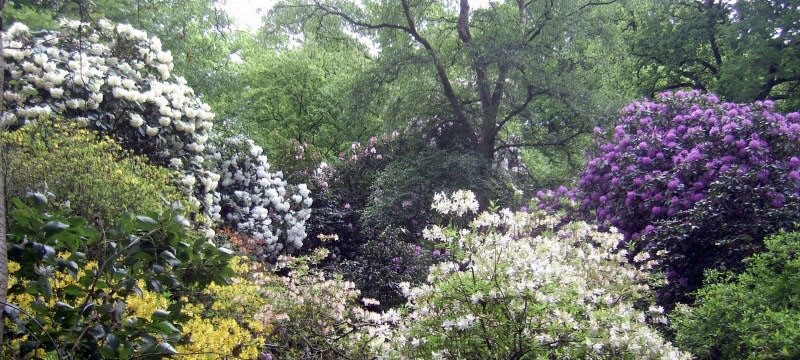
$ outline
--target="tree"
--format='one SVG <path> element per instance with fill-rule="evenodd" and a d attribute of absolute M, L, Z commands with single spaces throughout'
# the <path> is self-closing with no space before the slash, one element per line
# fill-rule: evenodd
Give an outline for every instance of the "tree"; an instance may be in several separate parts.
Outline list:
<path fill-rule="evenodd" d="M 796 39 L 800 31 L 800 4 L 794 1 L 741 0 L 737 1 L 713 0 L 681 0 L 677 1 L 648 1 L 636 12 L 635 31 L 629 39 L 632 54 L 639 59 L 640 69 L 637 76 L 641 90 L 652 95 L 663 90 L 687 87 L 718 93 L 728 101 L 749 102 L 768 99 L 785 101 L 782 106 L 788 110 L 797 109 L 800 103 L 800 53 Z"/>
<path fill-rule="evenodd" d="M 208 99 L 222 118 L 231 119 L 224 130 L 246 134 L 263 147 L 273 163 L 280 165 L 282 169 L 310 168 L 317 165 L 320 159 L 331 160 L 350 146 L 353 141 L 366 140 L 367 136 L 377 132 L 376 120 L 365 113 L 352 108 L 349 96 L 355 86 L 357 75 L 369 67 L 370 63 L 362 46 L 328 46 L 315 42 L 306 42 L 301 46 L 293 48 L 282 48 L 282 44 L 271 44 L 268 39 L 241 36 L 236 42 L 237 54 L 241 59 L 240 63 L 231 67 L 236 89 L 216 94 Z"/>
<path fill-rule="evenodd" d="M 588 15 L 600 5 L 614 2 L 569 1 L 515 2 L 492 4 L 488 8 L 474 10 L 463 0 L 454 8 L 440 2 L 427 0 L 400 0 L 386 3 L 368 2 L 361 5 L 338 1 L 300 0 L 278 4 L 274 11 L 292 20 L 281 24 L 287 29 L 322 37 L 341 34 L 343 28 L 373 42 L 381 50 L 375 59 L 379 67 L 372 73 L 377 83 L 390 86 L 397 96 L 390 99 L 399 105 L 393 109 L 409 107 L 413 110 L 396 112 L 404 124 L 420 116 L 434 127 L 448 124 L 454 130 L 448 133 L 460 147 L 474 151 L 485 159 L 494 160 L 499 151 L 510 148 L 536 146 L 564 146 L 587 132 L 590 120 L 596 120 L 613 100 L 598 101 L 590 91 L 599 86 L 592 78 L 596 64 L 583 61 L 580 52 L 589 36 Z M 513 123 L 521 126 L 517 133 L 511 133 Z M 391 111 L 384 111 L 384 115 L 391 117 Z"/>
<path fill-rule="evenodd" d="M 8 275 L 8 264 L 6 234 L 5 181 L 5 177 L 4 144 L 0 143 L 0 306 L 3 310 L 0 313 L 0 344 L 3 344 L 5 306 L 7 299 Z M 5 69 L 5 59 L 3 50 L 4 46 L 4 24 L 3 19 L 5 4 L 5 0 L 0 0 L 0 69 Z M 0 89 L 5 87 L 5 75 L 4 71 L 0 71 Z M 0 113 L 5 112 L 5 101 L 3 97 L 0 97 Z M 6 124 L 0 120 L 0 136 L 6 129 Z"/>

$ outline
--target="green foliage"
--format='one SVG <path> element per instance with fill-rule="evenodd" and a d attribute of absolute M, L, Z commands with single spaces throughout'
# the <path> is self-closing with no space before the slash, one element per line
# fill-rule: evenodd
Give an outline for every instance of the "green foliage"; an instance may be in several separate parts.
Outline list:
<path fill-rule="evenodd" d="M 800 13 L 797 2 L 752 0 L 729 1 L 715 0 L 696 1 L 692 0 L 666 1 L 641 1 L 630 11 L 635 14 L 633 31 L 627 33 L 631 52 L 638 60 L 636 76 L 641 90 L 649 95 L 663 90 L 687 87 L 718 93 L 728 101 L 747 102 L 769 99 L 782 100 L 778 106 L 788 111 L 797 109 L 800 104 L 798 77 L 800 70 L 796 39 L 799 29 Z"/>
<path fill-rule="evenodd" d="M 748 259 L 746 272 L 738 275 L 714 271 L 708 273 L 705 286 L 698 291 L 697 300 L 693 308 L 683 308 L 673 317 L 673 326 L 677 331 L 676 342 L 702 359 L 797 359 L 800 355 L 800 278 L 800 233 L 794 232 L 789 233 L 781 232 L 766 239 L 767 250 Z"/>
<path fill-rule="evenodd" d="M 3 134 L 7 149 L 6 157 L 8 170 L 7 189 L 8 197 L 23 197 L 29 192 L 51 192 L 60 199 L 67 200 L 78 215 L 112 225 L 118 216 L 127 210 L 133 213 L 139 213 L 159 210 L 173 202 L 182 200 L 183 196 L 173 185 L 177 177 L 174 171 L 148 164 L 146 159 L 123 149 L 111 138 L 100 136 L 89 130 L 42 119 L 38 124 L 31 124 L 16 131 Z"/>
<path fill-rule="evenodd" d="M 72 358 L 107 358 L 128 359 L 134 356 L 150 356 L 174 354 L 176 345 L 182 340 L 181 330 L 176 326 L 182 319 L 181 308 L 184 302 L 174 301 L 214 282 L 225 283 L 234 272 L 227 266 L 231 255 L 213 246 L 203 237 L 188 231 L 185 227 L 186 220 L 177 212 L 123 217 L 115 226 L 99 231 L 81 218 L 48 206 L 46 197 L 36 193 L 28 204 L 16 198 L 13 202 L 9 232 L 9 256 L 12 279 L 9 291 L 10 313 L 3 352 L 18 358 L 48 354 Z"/>
<path fill-rule="evenodd" d="M 454 131 L 436 134 L 436 140 L 456 142 L 463 148 L 479 153 L 488 161 L 497 160 L 498 150 L 507 147 L 537 147 L 576 148 L 575 139 L 590 131 L 591 124 L 603 121 L 630 93 L 630 86 L 618 86 L 625 78 L 619 75 L 617 57 L 608 54 L 621 46 L 615 22 L 620 10 L 604 12 L 599 3 L 580 1 L 497 3 L 488 7 L 467 9 L 436 1 L 400 4 L 396 2 L 371 3 L 363 7 L 348 1 L 313 1 L 291 0 L 277 4 L 271 19 L 274 27 L 314 38 L 337 37 L 352 31 L 369 40 L 379 51 L 374 56 L 374 66 L 358 75 L 358 83 L 364 91 L 355 99 L 366 105 L 365 111 L 374 111 L 388 128 L 403 128 L 422 124 L 427 127 L 450 126 Z M 597 24 L 613 23 L 599 31 Z"/>
<path fill-rule="evenodd" d="M 354 109 L 348 97 L 354 85 L 354 76 L 368 67 L 368 60 L 359 48 L 323 49 L 321 45 L 310 43 L 295 49 L 273 50 L 252 39 L 242 38 L 237 44 L 242 48 L 236 53 L 242 60 L 241 64 L 232 66 L 236 79 L 236 90 L 212 96 L 210 100 L 221 117 L 232 119 L 226 126 L 227 130 L 245 134 L 264 147 L 272 162 L 290 173 L 300 169 L 313 167 L 322 159 L 331 160 L 354 141 L 363 140 L 364 135 L 376 131 L 376 119 Z"/>

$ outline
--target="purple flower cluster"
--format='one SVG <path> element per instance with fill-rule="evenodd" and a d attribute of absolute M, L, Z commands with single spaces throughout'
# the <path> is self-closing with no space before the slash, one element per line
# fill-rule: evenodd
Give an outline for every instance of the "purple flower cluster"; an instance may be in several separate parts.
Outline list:
<path fill-rule="evenodd" d="M 715 95 L 693 92 L 664 92 L 654 101 L 637 101 L 623 108 L 620 122 L 599 146 L 599 155 L 590 160 L 576 190 L 562 193 L 580 201 L 581 215 L 618 228 L 635 252 L 665 250 L 670 253 L 663 263 L 671 282 L 684 288 L 678 292 L 690 291 L 702 282 L 703 270 L 715 267 L 731 267 L 749 252 L 758 251 L 765 234 L 787 226 L 800 217 L 794 209 L 800 204 L 800 113 L 780 114 L 771 101 L 742 104 L 721 102 Z"/>
<path fill-rule="evenodd" d="M 588 162 L 588 168 L 579 183 L 583 212 L 594 212 L 598 220 L 615 226 L 628 238 L 635 239 L 656 229 L 655 223 L 694 207 L 709 196 L 710 189 L 726 178 L 735 177 L 746 180 L 752 188 L 747 190 L 748 196 L 756 195 L 772 207 L 781 207 L 789 197 L 797 198 L 800 187 L 800 145 L 800 114 L 792 113 L 784 115 L 775 111 L 772 101 L 765 101 L 746 105 L 720 102 L 715 95 L 702 95 L 697 91 L 660 94 L 658 101 L 635 102 L 624 108 L 620 124 L 614 129 L 613 140 L 600 145 L 601 154 Z M 783 183 L 779 192 L 772 186 L 775 182 Z"/>

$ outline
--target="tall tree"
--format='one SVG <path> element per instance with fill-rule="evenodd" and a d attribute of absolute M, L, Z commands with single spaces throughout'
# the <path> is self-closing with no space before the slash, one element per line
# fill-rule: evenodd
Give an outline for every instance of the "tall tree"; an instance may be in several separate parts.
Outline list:
<path fill-rule="evenodd" d="M 234 79 L 229 90 L 207 98 L 213 106 L 218 116 L 227 120 L 226 130 L 244 133 L 265 147 L 270 157 L 283 169 L 306 165 L 315 166 L 321 158 L 334 158 L 350 146 L 353 141 L 365 140 L 377 130 L 376 121 L 352 106 L 349 95 L 356 86 L 357 75 L 371 66 L 363 45 L 353 43 L 336 46 L 308 40 L 290 47 L 285 39 L 274 42 L 262 35 L 257 38 L 241 36 L 236 45 L 237 64 L 230 67 Z M 312 164 L 299 161 L 301 157 L 317 161 Z"/>
<path fill-rule="evenodd" d="M 640 87 L 644 92 L 651 93 L 674 88 L 689 87 L 718 93 L 728 100 L 746 102 L 769 99 L 783 101 L 786 108 L 798 108 L 800 104 L 800 45 L 797 40 L 800 30 L 800 2 L 789 0 L 694 0 L 662 1 L 646 0 L 637 13 L 637 32 L 629 39 L 632 53 L 639 59 L 640 69 L 637 75 Z"/>
<path fill-rule="evenodd" d="M 567 144 L 584 134 L 613 101 L 598 99 L 592 90 L 600 86 L 593 78 L 599 68 L 579 55 L 586 39 L 593 36 L 588 22 L 594 9 L 615 1 L 521 1 L 493 3 L 487 8 L 473 9 L 467 0 L 462 0 L 455 6 L 433 0 L 370 1 L 359 3 L 331 0 L 297 0 L 278 4 L 274 11 L 294 14 L 292 22 L 306 25 L 301 30 L 317 34 L 336 33 L 329 28 L 339 26 L 373 42 L 379 50 L 376 59 L 380 73 L 372 73 L 377 82 L 393 87 L 391 91 L 399 95 L 389 101 L 387 108 L 402 109 L 393 116 L 402 116 L 404 122 L 422 117 L 433 128 L 449 128 L 447 136 L 491 162 L 504 149 L 531 146 L 554 146 Z M 393 108 L 392 101 L 400 105 Z M 386 118 L 393 117 L 390 110 Z"/>

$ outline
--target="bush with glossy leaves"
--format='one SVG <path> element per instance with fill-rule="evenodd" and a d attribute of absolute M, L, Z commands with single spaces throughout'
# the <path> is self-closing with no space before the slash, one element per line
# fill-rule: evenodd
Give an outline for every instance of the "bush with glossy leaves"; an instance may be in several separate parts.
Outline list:
<path fill-rule="evenodd" d="M 214 116 L 209 106 L 200 100 L 182 78 L 172 76 L 172 54 L 162 48 L 160 40 L 126 24 L 114 24 L 106 20 L 98 20 L 97 25 L 64 20 L 60 31 L 46 31 L 32 34 L 23 23 L 16 23 L 4 33 L 4 55 L 6 62 L 6 81 L 3 93 L 7 110 L 2 116 L 2 123 L 13 127 L 37 120 L 41 116 L 56 114 L 66 119 L 116 137 L 125 147 L 146 155 L 155 161 L 165 163 L 176 157 L 197 155 L 203 152 L 211 130 Z"/>
<path fill-rule="evenodd" d="M 2 352 L 15 358 L 37 357 L 130 359 L 136 357 L 160 357 L 172 355 L 193 344 L 202 344 L 199 338 L 188 338 L 195 322 L 209 324 L 205 329 L 226 331 L 216 332 L 222 345 L 210 350 L 232 357 L 239 351 L 249 358 L 257 356 L 259 343 L 243 325 L 196 311 L 192 313 L 190 309 L 204 306 L 204 300 L 196 293 L 215 284 L 226 284 L 234 273 L 229 266 L 232 252 L 213 246 L 203 237 L 187 229 L 188 222 L 178 211 L 123 217 L 114 225 L 99 231 L 82 218 L 70 215 L 62 209 L 49 205 L 43 195 L 35 194 L 27 204 L 15 198 L 10 218 L 8 255 L 11 275 L 6 310 L 6 334 Z"/>
<path fill-rule="evenodd" d="M 264 246 L 254 254 L 263 257 L 273 257 L 283 250 L 290 251 L 300 247 L 305 236 L 303 222 L 308 218 L 310 201 L 308 190 L 301 184 L 296 192 L 285 193 L 286 184 L 280 172 L 269 172 L 269 163 L 249 140 L 234 138 L 219 141 L 217 145 L 210 146 L 214 116 L 209 106 L 201 101 L 184 79 L 170 74 L 173 67 L 171 53 L 162 49 L 160 40 L 126 24 L 112 24 L 104 19 L 91 23 L 63 21 L 62 30 L 31 33 L 22 23 L 15 23 L 4 35 L 4 56 L 7 62 L 5 87 L 3 94 L 8 109 L 0 120 L 14 130 L 23 125 L 51 115 L 112 137 L 127 149 L 148 157 L 151 163 L 170 166 L 182 173 L 177 183 L 192 208 L 198 208 L 204 216 L 192 218 L 205 229 L 207 237 L 213 238 L 210 219 L 235 228 Z"/>
<path fill-rule="evenodd" d="M 312 201 L 310 191 L 304 183 L 292 187 L 283 178 L 282 171 L 273 171 L 262 149 L 250 140 L 242 137 L 233 137 L 211 147 L 213 168 L 214 175 L 200 180 L 212 205 L 209 210 L 212 220 L 238 233 L 248 240 L 242 244 L 249 254 L 261 258 L 274 258 L 280 253 L 295 251 L 301 247 L 306 236 L 305 222 L 310 218 Z M 182 180 L 190 186 L 197 180 L 191 175 L 188 175 Z"/>

